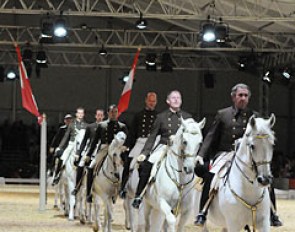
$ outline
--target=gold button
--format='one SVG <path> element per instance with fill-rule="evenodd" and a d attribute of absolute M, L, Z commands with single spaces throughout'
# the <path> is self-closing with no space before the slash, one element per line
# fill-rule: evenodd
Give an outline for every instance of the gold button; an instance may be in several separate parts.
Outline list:
<path fill-rule="evenodd" d="M 142 129 L 142 132 L 145 132 L 145 129 Z"/>
<path fill-rule="evenodd" d="M 236 119 L 234 118 L 231 120 L 234 122 L 236 122 Z"/>
<path fill-rule="evenodd" d="M 246 130 L 245 126 L 243 129 L 244 130 Z"/>
<path fill-rule="evenodd" d="M 173 133 L 172 132 L 172 130 L 168 130 L 169 134 Z"/>
<path fill-rule="evenodd" d="M 145 124 L 143 124 L 142 127 L 145 127 Z"/>
<path fill-rule="evenodd" d="M 171 127 L 171 124 L 169 122 L 168 127 Z"/>
<path fill-rule="evenodd" d="M 145 122 L 145 119 L 143 119 L 142 122 Z"/>
<path fill-rule="evenodd" d="M 243 116 L 246 116 L 246 113 L 243 113 Z"/>
<path fill-rule="evenodd" d="M 245 119 L 244 118 L 243 123 L 247 123 L 247 120 Z"/>
<path fill-rule="evenodd" d="M 154 118 L 154 115 L 151 115 L 151 118 Z"/>
<path fill-rule="evenodd" d="M 171 121 L 171 118 L 168 118 L 168 121 Z"/>
<path fill-rule="evenodd" d="M 233 127 L 233 131 L 234 130 L 237 128 Z"/>
<path fill-rule="evenodd" d="M 232 135 L 232 138 L 235 138 L 236 136 L 237 135 Z"/>

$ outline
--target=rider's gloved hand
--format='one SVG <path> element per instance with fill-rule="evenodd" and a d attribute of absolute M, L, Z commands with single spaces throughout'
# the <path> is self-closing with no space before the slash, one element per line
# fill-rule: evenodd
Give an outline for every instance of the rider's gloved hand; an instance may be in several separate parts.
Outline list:
<path fill-rule="evenodd" d="M 89 166 L 88 165 L 90 164 L 91 158 L 90 156 L 85 156 L 84 155 L 83 160 L 85 163 L 85 165 Z"/>
<path fill-rule="evenodd" d="M 201 165 L 204 165 L 204 162 L 203 157 L 202 157 L 199 155 L 198 154 L 195 160 L 195 164 L 199 164 L 198 163 Z"/>
<path fill-rule="evenodd" d="M 61 157 L 64 151 L 63 149 L 57 148 L 55 152 L 55 154 L 57 157 Z"/>
<path fill-rule="evenodd" d="M 146 159 L 146 155 L 142 154 L 140 154 L 137 159 L 137 162 L 142 162 Z"/>

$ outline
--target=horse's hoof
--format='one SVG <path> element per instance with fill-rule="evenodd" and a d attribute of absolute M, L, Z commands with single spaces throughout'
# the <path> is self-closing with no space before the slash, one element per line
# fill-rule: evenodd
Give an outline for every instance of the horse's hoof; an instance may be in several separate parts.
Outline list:
<path fill-rule="evenodd" d="M 85 220 L 84 219 L 80 219 L 80 224 L 84 225 L 85 224 Z"/>
<path fill-rule="evenodd" d="M 126 231 L 127 230 L 130 230 L 131 228 L 127 226 L 125 226 Z"/>
<path fill-rule="evenodd" d="M 99 227 L 95 226 L 92 227 L 92 228 L 94 232 L 98 232 L 99 231 Z"/>
<path fill-rule="evenodd" d="M 54 205 L 53 208 L 56 209 L 58 208 L 58 205 Z"/>

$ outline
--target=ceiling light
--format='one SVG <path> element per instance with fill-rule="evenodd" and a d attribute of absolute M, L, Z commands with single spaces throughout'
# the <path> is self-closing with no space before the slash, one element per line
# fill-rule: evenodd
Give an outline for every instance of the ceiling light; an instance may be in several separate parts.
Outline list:
<path fill-rule="evenodd" d="M 62 18 L 60 18 L 56 20 L 54 28 L 54 35 L 58 37 L 65 37 L 67 34 L 66 26 L 65 24 L 65 20 Z"/>
<path fill-rule="evenodd" d="M 10 80 L 14 80 L 15 79 L 17 75 L 16 76 L 16 72 L 13 68 L 9 68 L 11 69 L 8 69 L 6 76 L 6 78 Z"/>
<path fill-rule="evenodd" d="M 146 61 L 145 61 L 148 66 L 155 66 L 156 64 L 156 54 L 154 53 L 148 53 L 146 56 Z"/>
<path fill-rule="evenodd" d="M 289 69 L 288 68 L 284 68 L 282 71 L 282 73 L 281 73 L 283 77 L 289 80 L 291 77 L 291 73 Z"/>
<path fill-rule="evenodd" d="M 102 46 L 100 50 L 99 49 L 99 54 L 103 56 L 107 55 L 107 51 L 103 45 Z"/>
<path fill-rule="evenodd" d="M 248 60 L 247 57 L 240 57 L 238 62 L 239 70 L 245 70 L 246 69 Z"/>
<path fill-rule="evenodd" d="M 206 42 L 214 42 L 216 37 L 215 34 L 214 24 L 209 22 L 208 22 L 204 24 L 202 28 L 202 40 Z"/>
<path fill-rule="evenodd" d="M 39 42 L 42 43 L 52 43 L 53 41 L 54 27 L 54 23 L 53 18 L 49 16 L 49 13 L 47 13 L 47 16 L 42 18 L 41 21 L 41 33 L 39 38 Z"/>
<path fill-rule="evenodd" d="M 228 38 L 228 25 L 222 22 L 222 20 L 220 17 L 220 23 L 216 24 L 215 25 L 215 35 L 216 39 L 215 37 L 217 43 L 223 43 L 227 42 Z"/>
<path fill-rule="evenodd" d="M 46 53 L 44 52 L 46 51 L 41 50 L 39 51 L 38 52 L 36 58 L 36 64 L 37 64 L 39 68 L 46 68 L 48 67 L 47 62 L 48 62 Z"/>
<path fill-rule="evenodd" d="M 143 20 L 143 16 L 141 12 L 140 13 L 140 17 L 136 22 L 136 27 L 141 30 L 146 29 L 147 25 L 147 22 L 144 18 Z"/>

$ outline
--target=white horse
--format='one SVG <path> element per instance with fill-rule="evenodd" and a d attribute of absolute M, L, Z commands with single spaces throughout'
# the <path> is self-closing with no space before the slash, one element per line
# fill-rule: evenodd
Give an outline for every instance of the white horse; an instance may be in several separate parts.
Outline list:
<path fill-rule="evenodd" d="M 155 183 L 150 183 L 147 189 L 145 197 L 145 213 L 146 231 L 161 231 L 164 221 L 166 221 L 168 231 L 174 232 L 176 228 L 176 223 L 178 218 L 178 221 L 177 231 L 183 231 L 185 225 L 192 211 L 195 193 L 194 188 L 195 180 L 194 170 L 195 158 L 203 138 L 201 130 L 205 124 L 205 119 L 198 123 L 191 119 L 182 120 L 182 123 L 177 132 L 171 140 L 171 144 L 167 145 L 167 152 L 163 156 L 162 162 L 154 165 L 150 178 L 155 179 Z M 157 170 L 157 174 L 153 177 L 154 170 Z"/>
<path fill-rule="evenodd" d="M 115 136 L 112 142 L 108 148 L 108 153 L 104 162 L 98 174 L 95 176 L 92 189 L 92 193 L 97 196 L 101 199 L 104 205 L 104 215 L 103 232 L 112 231 L 111 223 L 112 219 L 112 205 L 115 201 L 118 195 L 118 191 L 120 182 L 120 175 L 122 174 L 123 168 L 121 157 L 121 153 L 125 151 L 127 147 L 123 146 L 126 139 L 126 134 L 123 132 L 118 132 Z M 99 212 L 100 208 L 99 205 L 96 205 L 95 210 L 95 216 L 93 228 L 94 231 L 98 231 L 100 224 Z"/>
<path fill-rule="evenodd" d="M 75 155 L 79 146 L 81 143 L 85 133 L 85 132 L 84 128 L 83 130 L 79 130 L 75 138 L 74 145 L 73 149 L 65 162 L 65 167 L 63 171 L 62 169 L 61 175 L 60 182 L 64 187 L 65 215 L 68 215 L 68 219 L 71 221 L 75 220 L 74 219 L 75 213 L 75 202 L 76 204 L 75 196 L 70 193 L 75 189 L 76 175 L 76 168 L 74 164 L 75 159 Z"/>
<path fill-rule="evenodd" d="M 272 160 L 274 140 L 275 140 L 274 134 L 271 129 L 275 122 L 275 116 L 272 114 L 270 118 L 266 120 L 262 118 L 254 118 L 254 115 L 250 118 L 244 135 L 239 142 L 236 153 L 233 159 L 231 168 L 228 175 L 217 182 L 218 192 L 214 198 L 208 212 L 209 220 L 215 224 L 223 227 L 223 231 L 234 232 L 240 231 L 246 225 L 252 226 L 254 231 L 258 230 L 264 232 L 270 232 L 270 203 L 268 187 L 272 180 L 272 177 L 270 164 Z"/>

